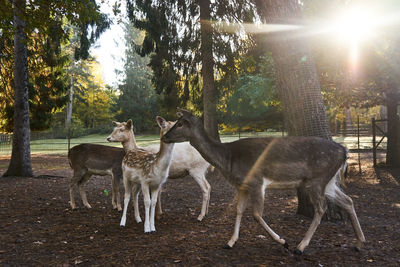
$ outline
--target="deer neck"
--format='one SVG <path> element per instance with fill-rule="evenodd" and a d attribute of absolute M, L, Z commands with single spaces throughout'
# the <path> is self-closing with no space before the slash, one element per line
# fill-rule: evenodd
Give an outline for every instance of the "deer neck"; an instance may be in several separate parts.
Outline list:
<path fill-rule="evenodd" d="M 122 145 L 125 151 L 129 151 L 137 149 L 138 147 L 136 143 L 134 135 L 132 131 L 129 132 L 129 137 L 127 141 L 123 142 L 122 141 Z"/>
<path fill-rule="evenodd" d="M 197 127 L 194 138 L 191 138 L 190 143 L 193 147 L 195 147 L 202 156 L 205 159 L 212 165 L 217 168 L 221 170 L 230 170 L 230 160 L 229 150 L 227 150 L 224 144 L 218 141 L 215 141 L 208 136 L 203 127 Z"/>
<path fill-rule="evenodd" d="M 160 149 L 157 155 L 157 159 L 158 163 L 162 165 L 166 168 L 169 167 L 170 164 L 172 159 L 172 154 L 174 146 L 174 143 L 169 143 L 169 144 L 162 142 L 160 142 Z"/>

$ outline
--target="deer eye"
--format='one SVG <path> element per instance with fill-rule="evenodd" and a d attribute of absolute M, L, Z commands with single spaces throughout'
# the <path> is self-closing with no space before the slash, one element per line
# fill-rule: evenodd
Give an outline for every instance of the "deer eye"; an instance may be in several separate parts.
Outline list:
<path fill-rule="evenodd" d="M 123 132 L 124 130 L 125 129 L 120 129 L 120 132 Z"/>
<path fill-rule="evenodd" d="M 176 124 L 177 127 L 182 127 L 183 125 L 183 123 L 181 122 L 177 122 L 177 126 Z"/>

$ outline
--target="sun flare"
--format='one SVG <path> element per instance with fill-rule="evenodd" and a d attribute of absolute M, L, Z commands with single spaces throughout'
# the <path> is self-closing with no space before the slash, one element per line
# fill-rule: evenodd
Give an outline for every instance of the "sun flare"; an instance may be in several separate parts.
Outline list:
<path fill-rule="evenodd" d="M 365 41 L 373 36 L 375 24 L 375 19 L 373 13 L 369 10 L 357 8 L 347 10 L 340 15 L 338 17 L 333 23 L 332 30 L 341 41 L 347 41 L 351 43 L 357 43 L 361 41 Z"/>

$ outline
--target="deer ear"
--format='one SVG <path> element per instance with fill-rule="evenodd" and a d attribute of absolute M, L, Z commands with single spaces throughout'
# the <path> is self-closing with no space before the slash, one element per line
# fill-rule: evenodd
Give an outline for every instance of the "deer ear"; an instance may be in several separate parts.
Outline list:
<path fill-rule="evenodd" d="M 115 121 L 112 121 L 112 125 L 117 127 L 120 123 Z"/>
<path fill-rule="evenodd" d="M 184 109 L 178 107 L 177 110 L 178 108 L 178 112 L 176 113 L 179 118 L 184 116 L 185 115 L 192 115 L 190 112 Z"/>
<path fill-rule="evenodd" d="M 126 124 L 126 128 L 128 129 L 132 129 L 133 124 L 131 119 L 129 119 Z"/>
<path fill-rule="evenodd" d="M 157 116 L 156 119 L 158 124 L 160 128 L 165 128 L 166 126 L 166 120 L 160 116 Z"/>

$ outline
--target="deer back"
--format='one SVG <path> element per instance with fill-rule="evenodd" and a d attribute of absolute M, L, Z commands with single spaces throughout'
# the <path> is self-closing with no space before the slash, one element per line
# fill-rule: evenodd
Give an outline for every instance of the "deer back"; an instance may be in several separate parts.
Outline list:
<path fill-rule="evenodd" d="M 121 148 L 102 145 L 96 144 L 80 144 L 70 149 L 68 153 L 68 157 L 70 164 L 71 168 L 75 169 L 78 168 L 94 169 L 98 170 L 115 169 L 121 173 L 122 173 L 121 166 L 125 153 L 125 151 Z"/>
<path fill-rule="evenodd" d="M 263 178 L 280 183 L 285 184 L 305 182 L 309 179 L 319 176 L 328 177 L 325 179 L 330 179 L 344 162 L 346 158 L 346 151 L 344 147 L 332 141 L 316 137 L 285 137 L 281 138 L 247 138 L 225 144 L 226 148 L 229 153 L 225 153 L 228 168 L 220 169 L 233 185 L 241 185 L 252 170 L 251 175 L 260 182 Z"/>

